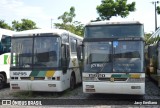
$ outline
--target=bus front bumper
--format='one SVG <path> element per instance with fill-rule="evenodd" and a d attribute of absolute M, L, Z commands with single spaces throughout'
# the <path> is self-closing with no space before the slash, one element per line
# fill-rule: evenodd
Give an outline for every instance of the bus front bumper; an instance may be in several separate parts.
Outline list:
<path fill-rule="evenodd" d="M 114 82 L 83 82 L 83 92 L 86 93 L 102 93 L 117 94 L 129 94 L 140 95 L 144 95 L 145 93 L 145 83 L 122 83 L 116 82 L 118 83 Z"/>
<path fill-rule="evenodd" d="M 65 90 L 64 85 L 63 87 L 63 82 L 61 81 L 53 81 L 55 82 L 51 81 L 10 81 L 10 90 L 16 91 L 14 90 L 27 91 L 43 91 L 56 92 L 60 92 Z"/>

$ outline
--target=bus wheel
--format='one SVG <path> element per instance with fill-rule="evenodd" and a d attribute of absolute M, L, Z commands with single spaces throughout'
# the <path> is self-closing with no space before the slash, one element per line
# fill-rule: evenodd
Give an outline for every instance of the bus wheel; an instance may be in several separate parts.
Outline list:
<path fill-rule="evenodd" d="M 70 80 L 70 88 L 72 91 L 75 87 L 75 76 L 72 72 Z"/>
<path fill-rule="evenodd" d="M 6 82 L 5 81 L 5 76 L 2 74 L 0 74 L 0 89 L 3 88 Z"/>

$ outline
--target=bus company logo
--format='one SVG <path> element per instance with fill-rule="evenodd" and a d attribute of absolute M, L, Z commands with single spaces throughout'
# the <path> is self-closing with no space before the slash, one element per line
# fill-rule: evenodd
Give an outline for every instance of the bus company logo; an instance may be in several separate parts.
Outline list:
<path fill-rule="evenodd" d="M 4 64 L 10 64 L 10 56 L 8 55 L 4 55 Z"/>
<path fill-rule="evenodd" d="M 103 78 L 105 77 L 105 74 L 89 74 L 89 77 L 92 77 Z"/>
<path fill-rule="evenodd" d="M 12 58 L 8 55 L 4 55 L 4 63 L 5 65 L 10 64 L 10 59 Z M 13 64 L 15 64 L 15 55 L 13 58 Z"/>
<path fill-rule="evenodd" d="M 27 72 L 13 72 L 13 75 L 17 75 L 26 76 L 27 74 Z"/>

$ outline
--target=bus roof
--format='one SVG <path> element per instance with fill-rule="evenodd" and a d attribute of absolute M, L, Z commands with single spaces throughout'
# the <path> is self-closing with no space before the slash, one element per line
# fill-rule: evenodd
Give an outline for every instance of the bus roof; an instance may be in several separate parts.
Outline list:
<path fill-rule="evenodd" d="M 9 35 L 12 36 L 14 32 L 15 33 L 16 32 L 11 30 L 0 28 L 0 34 L 3 35 L 1 34 L 5 35 Z"/>
<path fill-rule="evenodd" d="M 60 36 L 63 34 L 69 34 L 73 36 L 74 37 L 78 38 L 82 40 L 83 38 L 68 31 L 61 29 L 31 29 L 33 30 L 28 30 L 17 32 L 13 35 L 13 37 L 26 36 L 33 36 L 33 34 L 36 35 L 34 34 L 38 35 L 36 34 L 42 34 L 51 33 L 56 34 Z"/>
<path fill-rule="evenodd" d="M 0 42 L 3 35 L 12 36 L 14 36 L 12 35 L 16 32 L 11 30 L 0 28 Z"/>
<path fill-rule="evenodd" d="M 98 21 L 96 22 L 90 22 L 87 24 L 86 25 L 86 26 L 90 26 L 101 25 L 119 25 L 132 24 L 143 24 L 138 21 L 122 21 L 118 22 L 104 21 Z"/>

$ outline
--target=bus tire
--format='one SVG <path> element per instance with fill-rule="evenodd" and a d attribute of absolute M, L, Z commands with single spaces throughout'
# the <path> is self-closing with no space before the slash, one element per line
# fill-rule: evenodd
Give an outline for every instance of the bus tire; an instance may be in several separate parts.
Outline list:
<path fill-rule="evenodd" d="M 3 88 L 6 83 L 6 79 L 3 73 L 2 75 L 0 72 L 0 89 Z"/>
<path fill-rule="evenodd" d="M 73 72 L 72 73 L 70 79 L 70 88 L 72 91 L 75 87 L 75 76 Z"/>

